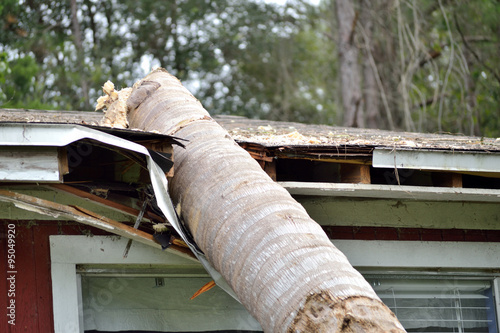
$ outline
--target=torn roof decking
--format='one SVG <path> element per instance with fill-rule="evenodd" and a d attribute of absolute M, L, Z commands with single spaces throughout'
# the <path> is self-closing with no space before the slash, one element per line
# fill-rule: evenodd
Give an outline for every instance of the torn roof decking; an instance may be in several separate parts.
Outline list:
<path fill-rule="evenodd" d="M 379 147 L 419 149 L 468 150 L 485 151 L 500 151 L 500 139 L 475 137 L 459 135 L 424 133 L 401 132 L 374 129 L 354 128 L 286 122 L 250 119 L 236 116 L 216 116 L 215 119 L 238 141 L 257 143 L 267 147 L 292 146 L 306 146 L 311 148 L 320 147 Z"/>
<path fill-rule="evenodd" d="M 213 118 L 228 131 L 237 142 L 258 145 L 271 149 L 288 148 L 314 150 L 323 151 L 327 149 L 369 149 L 377 147 L 383 147 L 401 149 L 422 149 L 489 152 L 500 152 L 500 139 L 475 137 L 456 135 L 423 133 L 401 132 L 374 129 L 350 128 L 322 125 L 305 124 L 290 122 L 273 121 L 253 119 L 237 116 L 228 116 L 220 115 Z M 103 114 L 99 112 L 28 110 L 24 109 L 0 109 L 0 122 L 43 123 L 59 123 L 89 125 L 97 125 Z"/>
<path fill-rule="evenodd" d="M 33 150 L 43 152 L 47 158 L 52 157 L 59 162 L 41 164 L 31 163 L 26 166 L 24 172 L 15 174 L 16 177 L 4 178 L 0 190 L 0 201 L 13 204 L 18 209 L 48 216 L 52 219 L 72 220 L 154 246 L 159 247 L 151 234 L 125 224 L 100 214 L 100 210 L 107 215 L 113 210 L 124 214 L 135 216 L 139 211 L 130 205 L 140 193 L 145 192 L 143 196 L 149 196 L 147 186 L 151 185 L 156 205 L 152 212 L 148 212 L 150 220 L 155 219 L 160 222 L 167 222 L 183 237 L 181 228 L 167 191 L 166 170 L 156 163 L 153 152 L 144 146 L 125 139 L 119 136 L 128 136 L 126 131 L 120 131 L 119 135 L 110 135 L 108 130 L 101 131 L 72 124 L 26 123 L 0 123 L 0 148 L 4 150 L 3 168 L 8 171 L 23 166 Z M 160 148 L 170 147 L 170 141 L 176 141 L 168 136 L 159 135 L 153 140 L 150 133 L 131 133 L 138 141 L 156 141 Z M 139 176 L 124 178 L 123 176 L 135 164 L 139 166 L 133 171 Z M 60 175 L 53 179 L 44 180 L 44 173 L 56 172 Z M 184 256 L 193 257 L 189 250 L 176 248 L 175 251 Z M 6 219 L 12 218 L 11 214 L 17 215 L 17 211 L 8 209 Z M 106 192 L 100 198 L 92 189 Z M 75 173 L 82 178 L 70 179 L 66 177 Z M 108 199 L 108 190 L 119 194 Z M 33 171 L 40 171 L 42 176 L 33 177 Z M 78 159 L 75 163 L 71 163 L 71 156 Z M 155 214 L 155 210 L 162 213 L 163 218 Z M 87 202 L 92 206 L 92 210 L 86 209 Z M 56 196 L 60 190 L 65 194 Z M 149 201 L 143 198 L 137 198 L 141 201 Z M 148 176 L 142 177 L 143 170 Z M 80 190 L 85 187 L 89 192 Z M 131 219 L 124 217 L 126 222 Z M 102 177 L 94 178 L 97 174 Z"/>
<path fill-rule="evenodd" d="M 275 159 L 296 159 L 342 163 L 372 165 L 376 167 L 387 167 L 388 162 L 392 167 L 403 168 L 410 166 L 414 169 L 426 169 L 428 165 L 440 164 L 428 170 L 472 172 L 487 172 L 495 174 L 495 179 L 500 172 L 500 163 L 496 160 L 500 158 L 500 139 L 443 134 L 400 132 L 372 129 L 351 128 L 251 119 L 245 117 L 220 115 L 213 118 L 246 150 L 265 167 Z M 26 110 L 22 109 L 0 109 L 0 122 L 78 124 L 95 128 L 102 117 L 102 113 L 98 112 Z M 145 136 L 150 135 L 152 139 L 161 134 L 129 130 L 111 129 L 96 127 L 102 130 L 109 131 L 118 136 L 129 135 Z M 457 155 L 466 155 L 466 166 L 463 170 L 454 166 L 450 168 L 445 164 L 463 164 L 464 158 Z M 498 167 L 483 168 L 485 161 Z"/>

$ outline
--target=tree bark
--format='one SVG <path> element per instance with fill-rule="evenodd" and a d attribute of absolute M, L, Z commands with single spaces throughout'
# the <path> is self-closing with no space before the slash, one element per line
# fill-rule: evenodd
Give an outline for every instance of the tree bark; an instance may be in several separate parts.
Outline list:
<path fill-rule="evenodd" d="M 80 81 L 83 97 L 83 110 L 90 110 L 89 91 L 88 83 L 85 72 L 84 53 L 80 24 L 78 20 L 78 5 L 76 0 L 71 0 L 70 2 L 72 29 L 74 40 L 74 44 L 76 49 L 77 55 L 77 68 L 80 73 Z"/>
<path fill-rule="evenodd" d="M 345 256 L 333 245 L 319 225 L 310 218 L 302 206 L 293 199 L 286 190 L 271 180 L 254 159 L 234 142 L 225 130 L 214 121 L 203 107 L 182 85 L 179 81 L 164 70 L 160 69 L 151 73 L 144 79 L 135 84 L 127 103 L 130 127 L 172 135 L 187 140 L 185 148 L 175 147 L 175 174 L 169 183 L 171 198 L 197 244 L 214 267 L 224 276 L 243 304 L 260 323 L 265 332 L 405 332 L 394 315 L 380 300 L 367 282 L 349 263 Z"/>
<path fill-rule="evenodd" d="M 368 128 L 379 128 L 378 122 L 381 117 L 380 113 L 379 90 L 377 86 L 377 81 L 375 69 L 371 60 L 373 57 L 373 40 L 372 42 L 374 28 L 373 19 L 373 12 L 375 7 L 374 0 L 363 0 L 362 5 L 361 22 L 364 32 L 363 37 L 365 46 L 363 56 L 363 91 L 366 120 L 366 124 Z"/>
<path fill-rule="evenodd" d="M 338 33 L 339 39 L 338 43 L 339 57 L 339 65 L 340 79 L 344 117 L 343 125 L 350 127 L 364 127 L 364 117 L 362 105 L 362 97 L 360 81 L 360 70 L 358 62 L 358 56 L 359 52 L 355 42 L 355 34 L 358 18 L 358 14 L 354 9 L 354 5 L 352 0 L 335 0 L 338 26 Z"/>

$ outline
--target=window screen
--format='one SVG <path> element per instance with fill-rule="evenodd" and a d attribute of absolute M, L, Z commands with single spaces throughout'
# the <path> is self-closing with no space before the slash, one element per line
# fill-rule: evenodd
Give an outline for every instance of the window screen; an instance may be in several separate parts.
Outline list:
<path fill-rule="evenodd" d="M 496 319 L 491 281 L 485 280 L 437 279 L 417 279 L 410 277 L 404 278 L 367 278 L 384 303 L 394 312 L 408 332 L 465 332 L 470 333 L 479 332 L 497 333 Z"/>

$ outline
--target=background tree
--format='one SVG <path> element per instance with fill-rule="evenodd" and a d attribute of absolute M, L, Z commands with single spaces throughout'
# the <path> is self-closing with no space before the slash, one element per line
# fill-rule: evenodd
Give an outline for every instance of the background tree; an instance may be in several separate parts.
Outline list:
<path fill-rule="evenodd" d="M 361 13 L 359 22 L 353 22 L 356 26 L 357 46 L 364 51 L 357 56 L 357 61 L 364 65 L 363 76 L 364 101 L 367 124 L 372 127 L 395 128 L 413 131 L 456 132 L 472 135 L 498 135 L 498 89 L 499 77 L 495 70 L 494 50 L 498 51 L 498 13 L 500 5 L 497 1 L 487 1 L 473 4 L 467 1 L 411 1 L 389 0 L 365 1 L 351 1 L 355 12 Z M 357 79 L 347 75 L 343 87 L 354 83 Z M 373 96 L 373 82 L 377 83 L 377 96 Z"/>
<path fill-rule="evenodd" d="M 350 127 L 364 127 L 364 119 L 361 89 L 360 75 L 360 67 L 358 62 L 359 54 L 359 50 L 357 45 L 355 45 L 356 39 L 356 28 L 359 17 L 359 10 L 355 11 L 353 2 L 349 0 L 337 0 L 335 5 L 338 27 L 338 42 L 339 64 L 339 70 L 341 85 L 342 103 L 344 114 L 344 118 L 343 125 Z"/>
<path fill-rule="evenodd" d="M 263 1 L 213 0 L 132 1 L 60 0 L 4 0 L 0 6 L 0 102 L 3 107 L 16 107 L 91 110 L 104 81 L 111 78 L 118 87 L 129 86 L 155 66 L 162 66 L 181 79 L 212 114 L 234 114 L 268 119 L 435 132 L 458 132 L 466 134 L 500 136 L 500 80 L 498 53 L 500 46 L 500 2 L 493 0 L 474 2 L 459 0 L 352 0 L 324 0 L 314 7 L 306 0 L 292 0 L 281 6 Z"/>

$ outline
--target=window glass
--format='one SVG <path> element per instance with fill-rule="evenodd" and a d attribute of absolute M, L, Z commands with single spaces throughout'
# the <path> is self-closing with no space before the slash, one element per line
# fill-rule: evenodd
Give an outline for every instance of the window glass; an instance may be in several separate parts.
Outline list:
<path fill-rule="evenodd" d="M 84 332 L 152 332 L 250 332 L 261 331 L 260 325 L 239 302 L 235 300 L 217 286 L 191 300 L 194 293 L 211 280 L 210 278 L 188 277 L 106 277 L 82 276 L 82 295 Z"/>
<path fill-rule="evenodd" d="M 262 330 L 259 325 L 243 306 L 217 287 L 216 287 L 190 301 L 190 297 L 210 279 L 197 277 L 164 277 L 159 280 L 153 277 L 112 277 L 82 276 L 83 319 L 85 332 L 115 332 L 119 331 L 168 332 L 254 332 Z M 448 278 L 404 276 L 365 276 L 384 303 L 394 312 L 408 332 L 462 332 L 466 333 L 479 332 L 498 333 L 491 280 L 467 280 L 455 278 Z"/>

